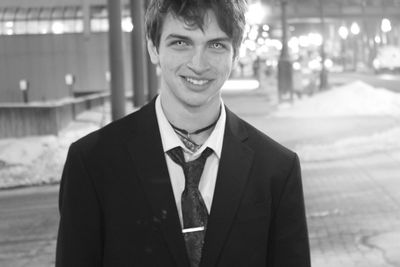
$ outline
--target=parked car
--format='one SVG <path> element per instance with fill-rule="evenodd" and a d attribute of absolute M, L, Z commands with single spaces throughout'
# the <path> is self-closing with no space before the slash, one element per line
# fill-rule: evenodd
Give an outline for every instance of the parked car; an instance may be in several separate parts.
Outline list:
<path fill-rule="evenodd" d="M 396 46 L 390 46 L 389 45 L 378 48 L 377 54 L 374 60 L 373 61 L 373 65 L 375 73 L 380 73 L 385 71 L 396 72 L 400 71 L 400 47 Z"/>

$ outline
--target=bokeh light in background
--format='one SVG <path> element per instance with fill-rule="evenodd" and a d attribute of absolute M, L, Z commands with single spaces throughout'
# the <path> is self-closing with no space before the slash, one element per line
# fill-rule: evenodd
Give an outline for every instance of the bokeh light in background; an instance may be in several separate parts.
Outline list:
<path fill-rule="evenodd" d="M 351 25 L 351 26 L 350 30 L 352 34 L 357 35 L 361 32 L 359 31 L 361 31 L 359 26 L 357 22 L 353 22 Z"/>
<path fill-rule="evenodd" d="M 346 40 L 349 34 L 348 28 L 345 26 L 340 26 L 339 30 L 338 31 L 340 37 L 344 40 Z"/>
<path fill-rule="evenodd" d="M 392 29 L 390 20 L 386 18 L 384 18 L 383 20 L 382 18 L 381 27 L 382 32 L 386 32 L 385 33 L 392 31 L 390 30 Z"/>

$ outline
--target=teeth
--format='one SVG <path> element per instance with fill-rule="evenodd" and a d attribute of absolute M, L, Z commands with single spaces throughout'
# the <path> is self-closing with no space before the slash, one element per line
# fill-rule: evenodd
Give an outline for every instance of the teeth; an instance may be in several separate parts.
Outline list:
<path fill-rule="evenodd" d="M 191 83 L 195 85 L 203 85 L 207 83 L 209 81 L 207 80 L 198 80 L 191 78 L 186 77 L 186 80 Z"/>

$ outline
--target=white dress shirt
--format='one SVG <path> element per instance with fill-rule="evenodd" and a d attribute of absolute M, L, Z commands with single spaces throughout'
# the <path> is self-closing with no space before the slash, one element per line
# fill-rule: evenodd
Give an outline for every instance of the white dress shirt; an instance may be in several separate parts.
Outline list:
<path fill-rule="evenodd" d="M 185 186 L 185 177 L 181 166 L 177 164 L 170 158 L 166 152 L 178 146 L 183 148 L 185 159 L 187 161 L 191 161 L 198 158 L 207 147 L 211 148 L 213 152 L 206 161 L 199 185 L 199 190 L 202 196 L 208 211 L 210 212 L 216 181 L 219 163 L 221 155 L 224 134 L 225 128 L 226 114 L 222 99 L 221 102 L 221 113 L 213 131 L 204 144 L 194 153 L 187 149 L 181 140 L 175 132 L 164 114 L 161 103 L 160 96 L 158 96 L 155 105 L 157 119 L 161 136 L 164 154 L 166 161 L 178 212 L 181 224 L 183 226 L 181 201 L 181 196 Z"/>

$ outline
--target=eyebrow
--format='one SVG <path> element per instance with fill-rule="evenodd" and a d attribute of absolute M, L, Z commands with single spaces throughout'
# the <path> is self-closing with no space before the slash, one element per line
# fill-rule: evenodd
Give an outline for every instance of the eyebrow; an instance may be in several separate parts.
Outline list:
<path fill-rule="evenodd" d="M 169 34 L 166 38 L 165 40 L 172 39 L 178 39 L 189 40 L 191 39 L 186 36 L 177 34 Z"/>
<path fill-rule="evenodd" d="M 169 34 L 166 38 L 165 40 L 174 39 L 189 40 L 191 40 L 192 39 L 186 36 L 177 34 Z M 217 38 L 206 41 L 209 43 L 214 42 L 232 42 L 232 38 L 226 37 L 220 37 L 222 38 Z"/>
<path fill-rule="evenodd" d="M 217 38 L 209 40 L 208 42 L 232 42 L 232 38 L 227 37 L 223 37 L 221 38 Z"/>

